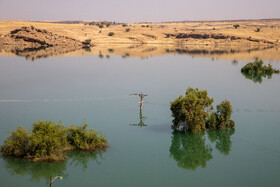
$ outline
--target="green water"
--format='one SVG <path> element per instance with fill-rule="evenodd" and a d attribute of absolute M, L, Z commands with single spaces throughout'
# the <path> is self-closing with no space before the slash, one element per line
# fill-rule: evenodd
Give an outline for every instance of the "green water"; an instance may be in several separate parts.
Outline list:
<path fill-rule="evenodd" d="M 234 63 L 230 60 L 212 60 L 208 58 L 194 58 L 184 55 L 168 55 L 146 59 L 132 58 L 122 58 L 114 55 L 109 59 L 101 59 L 96 56 L 67 57 L 40 59 L 33 62 L 19 57 L 0 57 L 0 144 L 9 136 L 8 131 L 21 125 L 30 130 L 30 124 L 38 120 L 62 120 L 63 124 L 76 123 L 81 123 L 85 117 L 90 128 L 99 129 L 107 138 L 111 146 L 106 152 L 100 153 L 74 152 L 68 154 L 69 159 L 62 163 L 33 163 L 20 159 L 0 157 L 1 168 L 0 173 L 1 186 L 15 187 L 22 186 L 49 186 L 49 176 L 63 175 L 63 180 L 55 180 L 54 186 L 155 186 L 280 186 L 279 178 L 280 174 L 280 98 L 280 75 L 273 75 L 271 79 L 264 78 L 261 84 L 245 78 L 240 72 L 241 67 L 245 65 L 247 61 L 241 61 Z M 185 92 L 188 86 L 208 90 L 208 95 L 215 99 L 215 104 L 227 99 L 232 103 L 234 110 L 232 117 L 236 124 L 236 128 L 228 131 L 209 131 L 205 133 L 189 134 L 173 133 L 171 129 L 172 118 L 168 103 Z M 141 115 L 139 109 L 139 98 L 128 94 L 141 92 L 148 93 Z M 280 68 L 280 62 L 272 62 L 275 68 Z"/>

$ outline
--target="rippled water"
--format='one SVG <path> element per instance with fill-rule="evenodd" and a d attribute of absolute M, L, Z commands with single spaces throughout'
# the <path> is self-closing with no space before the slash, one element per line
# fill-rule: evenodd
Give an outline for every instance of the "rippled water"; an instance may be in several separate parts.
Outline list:
<path fill-rule="evenodd" d="M 241 67 L 245 65 L 247 61 L 218 60 L 180 55 L 168 55 L 149 59 L 133 58 L 123 58 L 117 55 L 102 59 L 97 56 L 64 57 L 40 59 L 35 61 L 28 61 L 20 57 L 10 57 L 0 56 L 0 130 L 1 144 L 9 135 L 8 131 L 12 130 L 21 125 L 28 129 L 32 123 L 38 120 L 62 120 L 63 124 L 76 123 L 81 123 L 85 117 L 90 128 L 98 129 L 106 135 L 111 147 L 104 153 L 72 152 L 68 154 L 69 159 L 65 162 L 59 163 L 33 163 L 20 159 L 0 157 L 1 168 L 0 172 L 1 186 L 49 186 L 49 177 L 62 174 L 64 180 L 56 180 L 53 186 L 210 186 L 279 186 L 280 160 L 280 116 L 280 89 L 279 85 L 280 75 L 273 75 L 271 79 L 264 78 L 261 83 L 247 79 L 240 72 Z M 196 88 L 208 90 L 208 95 L 215 99 L 215 105 L 225 99 L 231 100 L 234 110 L 232 118 L 236 123 L 236 128 L 226 131 L 209 131 L 205 133 L 189 134 L 174 133 L 170 128 L 172 121 L 169 103 L 185 91 L 190 86 Z M 139 110 L 139 98 L 129 94 L 141 92 L 148 93 L 141 114 Z M 271 64 L 276 68 L 280 69 L 280 61 Z"/>

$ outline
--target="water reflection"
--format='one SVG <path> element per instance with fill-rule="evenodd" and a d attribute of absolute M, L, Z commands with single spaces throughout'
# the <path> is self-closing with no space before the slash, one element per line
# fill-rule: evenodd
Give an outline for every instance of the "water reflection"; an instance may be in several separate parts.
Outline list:
<path fill-rule="evenodd" d="M 11 175 L 22 176 L 30 176 L 30 180 L 34 182 L 38 182 L 42 179 L 45 179 L 47 183 L 48 183 L 51 176 L 62 175 L 66 179 L 68 175 L 65 172 L 67 167 L 66 166 L 66 162 L 53 163 L 41 162 L 31 162 L 23 159 L 17 158 L 2 157 L 4 165 L 5 170 Z"/>
<path fill-rule="evenodd" d="M 220 130 L 211 130 L 207 131 L 208 139 L 213 143 L 217 142 L 216 143 L 216 149 L 221 153 L 225 155 L 228 155 L 230 153 L 231 149 L 231 145 L 232 143 L 230 137 L 234 134 L 235 130 L 234 128 L 230 128 L 232 129 Z"/>
<path fill-rule="evenodd" d="M 111 55 L 120 56 L 123 58 L 135 57 L 143 59 L 154 56 L 160 56 L 173 54 L 186 55 L 194 57 L 206 57 L 214 59 L 222 58 L 223 59 L 229 59 L 233 60 L 234 64 L 240 59 L 247 60 L 257 58 L 255 57 L 260 57 L 265 60 L 279 60 L 280 56 L 276 48 L 268 47 L 248 47 L 244 46 L 240 47 L 234 46 L 227 47 L 223 46 L 212 46 L 196 45 L 182 46 L 177 44 L 171 45 L 167 45 L 145 44 L 139 45 L 124 44 L 120 45 L 102 45 L 91 47 L 70 47 L 72 46 L 62 47 L 55 46 L 53 47 L 27 48 L 15 46 L 0 46 L 0 55 L 2 54 L 6 55 L 11 54 L 24 57 L 28 60 L 34 60 L 42 58 L 70 55 L 74 56 L 87 55 L 95 55 L 102 59 L 105 57 L 109 59 Z"/>
<path fill-rule="evenodd" d="M 208 145 L 205 144 L 205 137 L 203 132 L 195 133 L 187 133 L 173 132 L 172 141 L 172 143 L 170 149 L 170 155 L 177 163 L 178 167 L 190 170 L 195 170 L 200 166 L 204 168 L 209 160 L 212 159 L 212 148 Z"/>
<path fill-rule="evenodd" d="M 142 111 L 143 110 L 140 110 L 139 115 L 139 123 L 131 124 L 130 125 L 130 126 L 134 126 L 143 127 L 147 126 L 144 122 L 144 120 L 148 117 L 143 116 Z"/>
<path fill-rule="evenodd" d="M 272 77 L 272 73 L 251 73 L 241 72 L 243 76 L 247 79 L 251 80 L 255 83 L 257 83 L 261 84 L 263 82 L 263 78 L 266 78 L 271 79 Z"/>
<path fill-rule="evenodd" d="M 212 147 L 215 143 L 215 147 L 222 155 L 229 155 L 231 148 L 231 142 L 230 138 L 234 133 L 235 129 L 228 129 L 226 130 L 219 130 L 207 131 L 208 138 L 212 144 L 206 144 L 206 135 L 204 132 L 194 133 L 183 133 L 174 131 L 172 134 L 172 140 L 170 150 L 170 157 L 174 159 L 177 163 L 178 167 L 183 168 L 189 170 L 195 170 L 199 167 L 205 168 L 207 162 L 213 158 L 212 153 L 213 148 Z"/>
<path fill-rule="evenodd" d="M 90 161 L 94 161 L 98 164 L 101 164 L 102 156 L 102 152 L 94 152 L 78 151 L 68 152 L 67 156 L 69 157 L 67 161 L 63 162 L 52 163 L 48 162 L 34 162 L 28 161 L 24 159 L 7 157 L 0 157 L 3 161 L 3 166 L 10 175 L 23 176 L 29 176 L 31 181 L 38 182 L 42 179 L 49 183 L 50 177 L 54 176 L 61 175 L 66 178 L 70 175 L 66 173 L 68 165 L 80 168 L 84 171 L 86 170 Z"/>

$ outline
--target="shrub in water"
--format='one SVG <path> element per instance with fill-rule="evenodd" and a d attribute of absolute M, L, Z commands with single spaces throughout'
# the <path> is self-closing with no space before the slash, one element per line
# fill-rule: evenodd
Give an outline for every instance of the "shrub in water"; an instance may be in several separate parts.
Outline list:
<path fill-rule="evenodd" d="M 31 132 L 27 132 L 23 127 L 18 127 L 16 131 L 12 131 L 10 137 L 7 138 L 4 143 L 1 147 L 1 153 L 5 156 L 10 156 L 21 157 L 31 159 L 34 161 L 38 161 L 42 160 L 49 161 L 60 161 L 65 159 L 66 157 L 63 153 L 64 151 L 69 150 L 77 149 L 84 150 L 99 150 L 104 149 L 108 146 L 106 138 L 102 135 L 98 135 L 98 132 L 91 129 L 87 130 L 87 125 L 84 121 L 82 126 L 72 125 L 68 128 L 65 128 L 60 121 L 56 124 L 51 121 L 39 121 L 32 124 L 32 128 Z"/>

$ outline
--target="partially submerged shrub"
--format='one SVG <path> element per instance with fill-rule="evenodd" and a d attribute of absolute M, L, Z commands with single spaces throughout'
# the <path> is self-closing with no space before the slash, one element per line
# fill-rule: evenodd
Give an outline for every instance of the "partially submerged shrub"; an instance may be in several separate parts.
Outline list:
<path fill-rule="evenodd" d="M 181 128 L 181 130 L 195 132 L 202 130 L 206 130 L 206 119 L 208 115 L 207 109 L 208 110 L 212 108 L 212 104 L 215 100 L 209 97 L 208 98 L 208 94 L 206 90 L 202 90 L 190 88 L 188 88 L 185 94 L 185 96 L 180 96 L 172 102 L 171 101 L 171 106 L 172 116 L 174 117 L 173 124 L 172 128 L 175 129 Z"/>
<path fill-rule="evenodd" d="M 232 106 L 229 101 L 226 100 L 217 105 L 217 111 L 211 113 L 209 118 L 207 121 L 206 125 L 207 129 L 226 129 L 234 127 L 235 125 L 234 121 L 230 119 L 232 111 Z"/>
<path fill-rule="evenodd" d="M 1 153 L 5 156 L 12 156 L 26 158 L 35 161 L 45 160 L 46 161 L 60 161 L 65 159 L 66 157 L 63 153 L 64 151 L 76 149 L 85 150 L 99 150 L 104 149 L 108 146 L 106 138 L 102 135 L 98 135 L 98 132 L 91 129 L 87 130 L 87 125 L 84 121 L 82 126 L 76 126 L 72 125 L 68 128 L 64 127 L 60 121 L 57 125 L 51 121 L 39 121 L 32 124 L 32 129 L 29 133 L 22 127 L 18 127 L 16 131 L 12 131 L 10 137 L 7 138 L 4 143 L 1 147 Z"/>
<path fill-rule="evenodd" d="M 67 140 L 71 146 L 75 147 L 76 149 L 87 150 L 94 150 L 105 149 L 107 146 L 107 142 L 106 138 L 102 135 L 98 136 L 98 131 L 96 131 L 92 129 L 87 130 L 88 125 L 84 121 L 82 126 L 72 125 L 67 129 Z"/>
<path fill-rule="evenodd" d="M 217 112 L 213 112 L 213 108 L 212 104 L 215 99 L 208 97 L 208 94 L 206 90 L 202 90 L 190 88 L 188 88 L 184 96 L 180 96 L 171 103 L 171 107 L 172 115 L 174 118 L 172 128 L 176 130 L 189 131 L 194 133 L 202 130 L 211 129 L 223 129 L 230 128 L 234 126 L 234 122 L 230 118 L 232 111 L 232 107 L 229 101 L 223 101 L 221 104 L 217 105 Z"/>
<path fill-rule="evenodd" d="M 254 62 L 250 62 L 243 67 L 242 66 L 241 72 L 246 78 L 252 80 L 256 83 L 260 83 L 262 82 L 262 78 L 268 77 L 270 79 L 274 73 L 277 74 L 279 74 L 280 72 L 278 69 L 274 69 L 271 64 L 268 64 L 268 66 L 263 65 L 263 61 L 258 59 L 257 58 Z"/>

